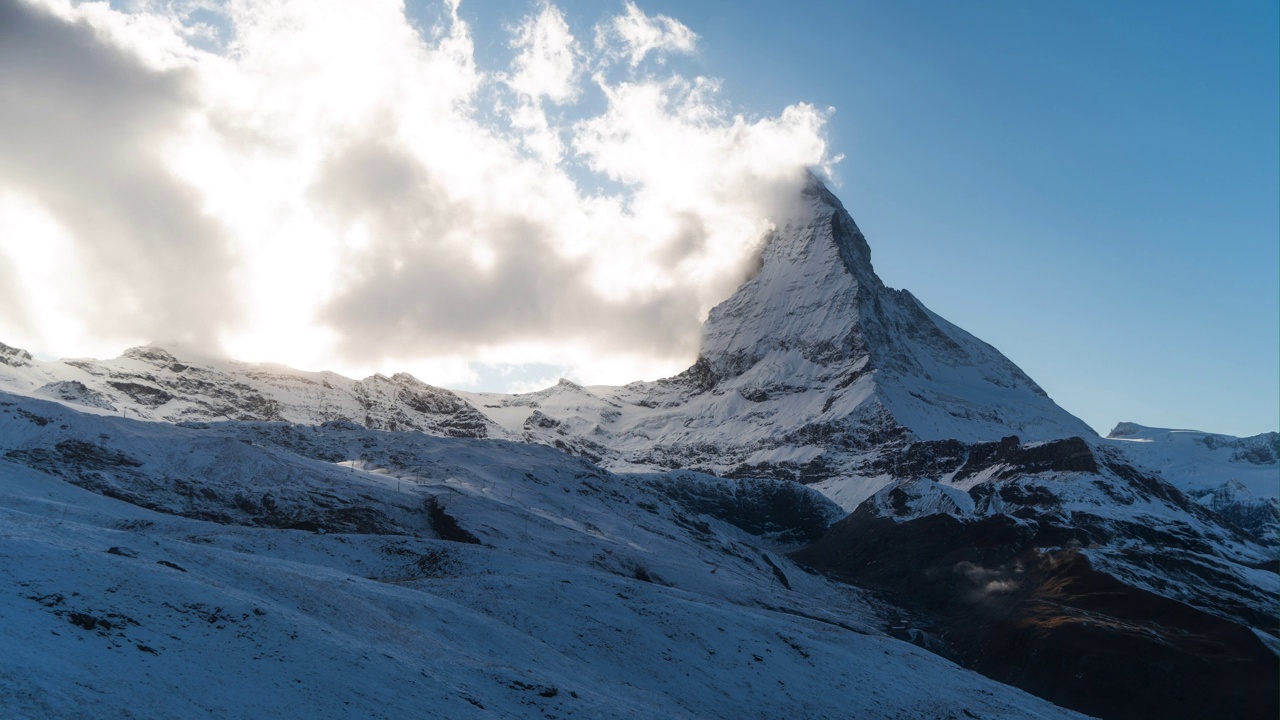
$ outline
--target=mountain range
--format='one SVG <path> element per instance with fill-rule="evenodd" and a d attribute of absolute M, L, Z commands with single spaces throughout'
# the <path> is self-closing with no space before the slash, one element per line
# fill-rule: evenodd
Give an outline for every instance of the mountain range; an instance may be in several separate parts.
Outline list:
<path fill-rule="evenodd" d="M 67 716 L 91 698 L 136 715 L 343 716 L 420 712 L 429 696 L 442 717 L 1075 717 L 1275 717 L 1278 711 L 1277 433 L 1242 438 L 1121 423 L 1105 438 L 1063 409 L 1008 358 L 875 276 L 868 243 L 840 201 L 811 178 L 796 213 L 769 236 L 753 276 L 709 314 L 697 362 L 676 377 L 615 387 L 582 386 L 566 380 L 539 392 L 514 395 L 449 391 L 404 374 L 359 379 L 209 358 L 157 345 L 130 349 L 117 359 L 44 361 L 0 344 L 0 468 L 10 564 L 0 614 L 20 628 L 0 665 L 0 707 L 18 716 Z M 218 689 L 247 688 L 248 706 L 229 710 Z"/>

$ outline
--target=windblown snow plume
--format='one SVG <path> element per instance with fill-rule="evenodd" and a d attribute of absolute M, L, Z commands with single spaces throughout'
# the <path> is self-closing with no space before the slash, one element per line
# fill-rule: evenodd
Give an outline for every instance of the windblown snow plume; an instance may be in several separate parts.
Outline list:
<path fill-rule="evenodd" d="M 823 130 L 827 112 L 797 103 L 775 117 L 749 117 L 727 110 L 716 79 L 680 74 L 679 58 L 696 50 L 696 34 L 677 20 L 626 3 L 618 16 L 600 18 L 589 40 L 577 39 L 560 8 L 536 3 L 499 46 L 510 50 L 504 67 L 481 67 L 465 8 L 447 2 L 434 25 L 413 22 L 396 0 L 288 0 L 138 3 L 129 10 L 65 0 L 0 0 L 0 275 L 14 279 L 1 288 L 0 333 L 8 341 L 52 355 L 107 354 L 131 343 L 178 340 L 241 357 L 362 373 L 384 368 L 407 369 L 438 382 L 466 383 L 480 366 L 539 362 L 573 371 L 585 381 L 621 381 L 679 371 L 693 358 L 704 313 L 742 281 L 782 199 L 795 194 L 805 169 L 830 165 Z"/>

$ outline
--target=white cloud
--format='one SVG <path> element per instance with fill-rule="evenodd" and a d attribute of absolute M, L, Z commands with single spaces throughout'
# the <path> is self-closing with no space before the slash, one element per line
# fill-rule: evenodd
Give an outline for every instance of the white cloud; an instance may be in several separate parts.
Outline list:
<path fill-rule="evenodd" d="M 550 164 L 555 164 L 563 158 L 564 146 L 559 130 L 552 127 L 543 107 L 543 98 L 559 106 L 574 101 L 580 94 L 578 61 L 581 51 L 561 11 L 556 7 L 544 2 L 536 15 L 526 17 L 513 31 L 511 46 L 518 51 L 512 62 L 513 73 L 505 79 L 505 84 L 517 94 L 516 103 L 510 114 L 511 125 L 522 133 L 522 145 L 535 156 Z"/>
<path fill-rule="evenodd" d="M 537 15 L 527 17 L 514 31 L 511 46 L 519 51 L 512 63 L 514 72 L 508 82 L 511 88 L 521 95 L 534 100 L 545 98 L 556 104 L 563 104 L 576 99 L 579 93 L 577 59 L 580 53 L 577 44 L 561 11 L 555 6 L 544 3 Z"/>
<path fill-rule="evenodd" d="M 37 333 L 55 335 L 63 342 L 75 341 L 80 327 L 85 339 L 148 337 L 207 345 L 239 318 L 229 279 L 236 262 L 224 227 L 203 212 L 199 193 L 173 175 L 164 156 L 165 144 L 181 130 L 183 119 L 196 100 L 193 73 L 181 68 L 160 69 L 152 62 L 173 39 L 155 22 L 156 57 L 148 57 L 116 42 L 133 31 L 128 21 L 106 33 L 102 7 L 89 5 L 89 14 L 78 15 L 65 4 L 57 15 L 22 1 L 0 0 L 0 195 L 9 198 L 3 251 L 15 273 L 24 278 L 44 276 L 48 282 L 24 296 L 27 317 L 3 323 L 32 327 L 40 317 Z M 54 241 L 64 249 L 57 274 L 47 275 L 47 250 Z M 56 295 L 59 322 L 49 318 L 55 298 L 36 299 L 35 294 Z M 0 318 L 19 312 L 11 305 Z"/>
<path fill-rule="evenodd" d="M 64 276 L 42 300 L 34 290 L 0 310 L 0 340 L 59 355 L 98 354 L 103 344 L 177 340 L 216 342 L 238 357 L 356 373 L 407 369 L 437 383 L 468 382 L 478 377 L 470 364 L 559 366 L 583 382 L 618 382 L 676 372 L 694 360 L 702 317 L 740 282 L 781 198 L 794 192 L 804 168 L 827 163 L 823 113 L 800 103 L 776 117 L 750 118 L 726 110 L 715 80 L 667 75 L 615 82 L 598 72 L 585 87 L 582 72 L 623 56 L 636 65 L 650 52 L 691 52 L 696 36 L 672 18 L 646 16 L 632 4 L 599 27 L 594 56 L 577 43 L 561 10 L 544 2 L 512 30 L 510 67 L 478 68 L 470 27 L 451 3 L 439 27 L 417 29 L 395 0 L 232 0 L 221 7 L 227 29 L 225 47 L 209 52 L 192 39 L 209 35 L 184 9 L 118 12 L 101 4 L 0 2 L 0 32 L 28 34 L 0 44 L 0 199 L 7 199 L 9 238 L 53 232 L 70 248 Z M 34 278 L 44 259 L 0 243 L 0 271 Z M 37 103 L 2 102 L 5 94 L 36 97 Z M 590 172 L 611 180 L 608 191 L 597 190 Z M 13 17 L 41 31 L 18 30 Z"/>
<path fill-rule="evenodd" d="M 632 69 L 637 67 L 650 52 L 657 52 L 661 62 L 661 55 L 667 52 L 689 54 L 696 50 L 697 35 L 679 21 L 664 15 L 648 16 L 632 2 L 625 3 L 625 13 L 597 27 L 596 36 L 596 49 L 615 57 L 626 57 Z"/>

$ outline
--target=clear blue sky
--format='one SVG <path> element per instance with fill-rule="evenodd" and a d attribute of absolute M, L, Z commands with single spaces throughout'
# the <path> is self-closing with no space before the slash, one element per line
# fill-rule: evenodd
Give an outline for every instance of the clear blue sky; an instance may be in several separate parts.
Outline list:
<path fill-rule="evenodd" d="M 676 17 L 700 35 L 700 51 L 684 71 L 723 78 L 725 99 L 746 113 L 773 113 L 798 100 L 836 108 L 828 129 L 834 152 L 847 155 L 838 170 L 838 193 L 869 238 L 877 271 L 890 286 L 908 288 L 934 310 L 1004 351 L 1064 406 L 1104 433 L 1118 420 L 1240 434 L 1277 430 L 1280 323 L 1278 196 L 1278 4 L 1265 0 L 1218 2 L 815 2 L 787 6 L 769 2 L 650 0 L 641 9 Z M 464 3 L 462 14 L 474 23 L 481 57 L 504 53 L 502 27 L 530 11 L 524 2 Z M 560 3 L 580 39 L 615 5 L 576 1 Z"/>

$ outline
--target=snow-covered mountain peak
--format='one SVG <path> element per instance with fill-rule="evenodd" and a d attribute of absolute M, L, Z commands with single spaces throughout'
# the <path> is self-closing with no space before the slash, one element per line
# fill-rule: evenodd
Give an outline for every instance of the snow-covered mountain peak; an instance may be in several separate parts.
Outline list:
<path fill-rule="evenodd" d="M 1110 439 L 1138 442 L 1158 442 L 1162 443 L 1181 442 L 1197 442 L 1210 434 L 1203 431 L 1187 429 L 1152 427 L 1132 422 L 1119 422 L 1106 437 Z"/>
<path fill-rule="evenodd" d="M 824 364 L 839 359 L 851 359 L 860 350 L 852 333 L 861 301 L 867 294 L 861 286 L 880 283 L 871 268 L 869 247 L 851 217 L 829 192 L 813 179 L 804 192 L 803 210 L 773 232 L 763 248 L 759 271 L 732 296 L 712 310 L 704 327 L 701 354 L 717 377 L 736 376 L 772 352 L 798 351 L 808 359 Z"/>
<path fill-rule="evenodd" d="M 802 193 L 801 209 L 775 231 L 763 247 L 759 272 L 711 312 L 704 328 L 699 370 L 706 376 L 700 385 L 745 390 L 747 398 L 777 395 L 771 385 L 793 394 L 798 388 L 819 389 L 827 396 L 823 411 L 847 418 L 857 407 L 867 416 L 891 415 L 892 423 L 920 439 L 992 440 L 1014 434 L 1032 440 L 1096 434 L 1082 422 L 1057 406 L 1034 381 L 995 349 L 933 313 L 908 291 L 888 288 L 874 272 L 867 240 L 842 204 L 814 177 Z"/>
<path fill-rule="evenodd" d="M 1273 432 L 1243 438 L 1194 430 L 1150 427 L 1130 422 L 1120 422 L 1102 442 L 1118 449 L 1138 464 L 1159 472 L 1162 477 L 1200 503 L 1272 545 L 1280 541 L 1280 477 L 1277 473 L 1280 457 L 1280 434 Z"/>
<path fill-rule="evenodd" d="M 122 354 L 122 356 L 128 358 L 156 364 L 162 364 L 176 362 L 177 358 L 168 350 L 163 347 L 156 345 L 147 345 L 128 348 Z"/>

